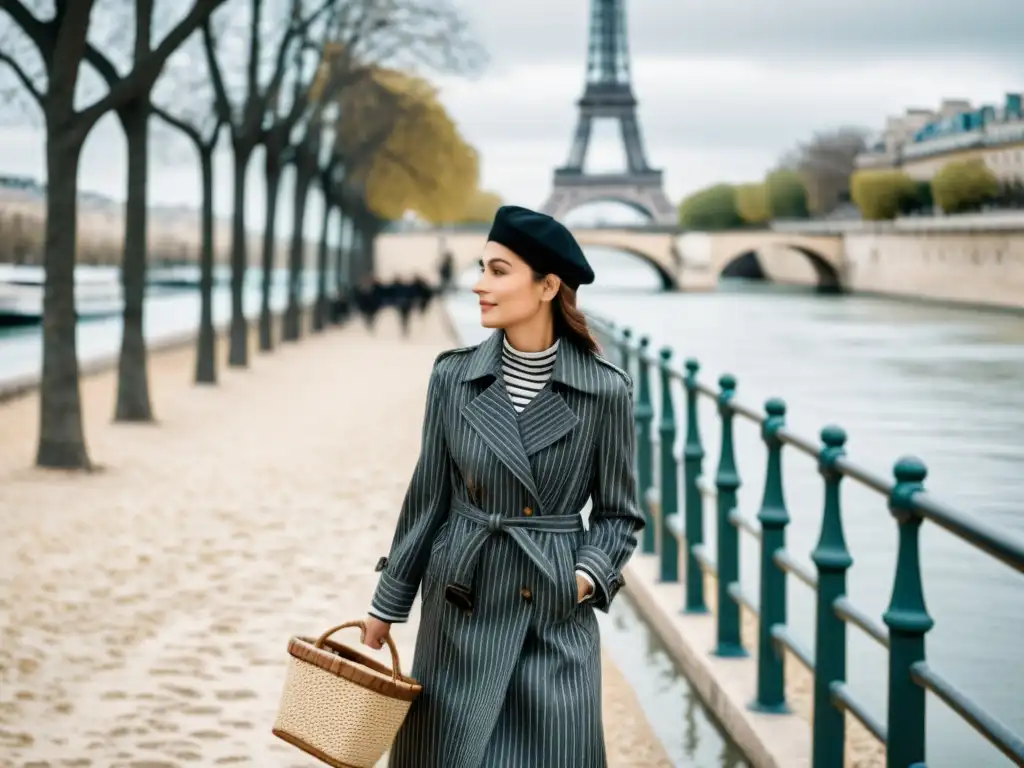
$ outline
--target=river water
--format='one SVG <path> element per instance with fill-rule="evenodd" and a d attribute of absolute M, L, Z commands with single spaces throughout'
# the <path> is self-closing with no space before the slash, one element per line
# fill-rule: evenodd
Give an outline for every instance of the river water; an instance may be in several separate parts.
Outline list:
<path fill-rule="evenodd" d="M 197 328 L 200 312 L 200 301 L 198 291 L 157 288 L 148 291 L 144 319 L 144 331 L 148 342 L 152 343 L 175 337 Z M 40 374 L 42 357 L 41 325 L 25 325 L 21 326 L 0 326 L 0 390 L 5 381 Z M 122 328 L 122 318 L 118 315 L 83 320 L 76 328 L 79 359 L 84 361 L 116 355 L 120 347 Z M 258 318 L 261 300 L 260 270 L 250 270 L 247 275 L 244 302 L 247 318 Z M 215 286 L 213 297 L 213 314 L 215 326 L 226 326 L 231 315 L 231 297 L 228 285 L 220 284 Z M 274 312 L 282 312 L 287 303 L 286 273 L 282 271 L 275 275 L 269 304 Z M 305 275 L 301 296 L 306 304 L 316 295 L 315 273 Z"/>
<path fill-rule="evenodd" d="M 848 452 L 853 459 L 886 476 L 899 455 L 915 454 L 931 469 L 925 485 L 938 497 L 982 520 L 1024 534 L 1024 316 L 855 296 L 820 296 L 808 291 L 747 284 L 723 285 L 716 294 L 662 294 L 653 271 L 632 257 L 596 249 L 587 250 L 599 279 L 580 293 L 582 306 L 650 335 L 656 346 L 669 344 L 679 357 L 697 356 L 707 382 L 727 371 L 738 376 L 738 397 L 756 406 L 772 395 L 786 398 L 791 428 L 812 437 L 829 422 L 842 425 L 849 433 Z M 1017 688 L 1024 669 L 1024 579 L 933 526 L 924 525 L 922 543 L 925 595 L 936 626 L 928 636 L 928 659 L 942 673 L 1017 732 L 1024 732 L 1024 699 Z M 618 602 L 611 616 L 601 618 L 606 645 L 640 694 L 651 721 L 677 765 L 708 768 L 743 764 L 626 600 Z M 895 559 L 896 529 L 881 498 L 848 482 L 844 488 L 844 525 L 854 564 L 849 574 L 850 596 L 859 607 L 878 618 L 889 602 Z M 788 508 L 793 519 L 788 536 L 788 549 L 808 566 L 820 523 L 821 483 L 812 461 L 788 451 L 784 461 Z M 935 699 L 929 699 L 929 767 L 997 766 L 1009 763 Z M 885 719 L 886 654 L 853 628 L 849 630 L 850 685 L 878 718 Z M 754 425 L 736 420 L 741 513 L 753 517 L 760 503 L 765 451 Z M 187 293 L 155 296 L 147 303 L 146 332 L 152 340 L 196 327 L 198 297 Z M 37 328 L 0 329 L 0 380 L 39 370 L 40 336 Z M 116 352 L 120 339 L 119 318 L 81 323 L 78 347 L 83 358 Z M 791 578 L 789 591 L 790 621 L 802 642 L 813 647 L 813 595 Z M 462 292 L 448 301 L 454 320 L 469 342 L 482 338 L 474 296 Z M 705 401 L 701 414 L 708 476 L 713 477 L 719 444 L 714 406 Z M 746 592 L 757 595 L 757 543 L 743 538 L 742 581 Z M 229 296 L 220 288 L 215 305 L 219 322 L 228 319 Z M 246 295 L 250 317 L 258 309 L 258 290 Z M 705 526 L 713 551 L 714 527 L 709 505 Z M 278 289 L 272 303 L 280 309 L 284 295 Z M 465 288 L 474 280 L 470 272 L 459 279 Z"/>

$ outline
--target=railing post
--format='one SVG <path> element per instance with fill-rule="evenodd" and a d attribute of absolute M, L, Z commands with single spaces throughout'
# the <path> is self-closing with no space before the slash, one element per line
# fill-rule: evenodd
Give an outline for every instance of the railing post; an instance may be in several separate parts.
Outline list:
<path fill-rule="evenodd" d="M 635 378 L 631 369 L 631 349 L 632 331 L 628 328 L 624 328 L 621 334 L 621 340 L 619 345 L 621 356 L 621 367 L 635 382 Z"/>
<path fill-rule="evenodd" d="M 669 526 L 669 519 L 678 515 L 678 463 L 675 453 L 675 447 L 677 431 L 672 394 L 672 382 L 670 366 L 672 351 L 668 346 L 660 350 L 661 403 L 659 433 L 660 467 L 660 492 L 659 496 L 660 516 L 660 581 L 665 582 L 678 582 L 678 541 L 675 534 Z"/>
<path fill-rule="evenodd" d="M 652 431 L 653 409 L 651 400 L 649 366 L 645 358 L 649 344 L 649 337 L 640 337 L 637 358 L 639 389 L 635 412 L 637 427 L 637 450 L 639 503 L 646 524 L 642 536 L 642 552 L 648 554 L 654 553 L 656 532 L 647 495 L 653 484 Z"/>
<path fill-rule="evenodd" d="M 911 671 L 914 664 L 925 660 L 925 636 L 934 623 L 926 608 L 922 587 L 918 537 L 922 518 L 913 509 L 912 496 L 922 490 L 927 471 L 925 465 L 916 458 L 906 457 L 899 460 L 894 467 L 896 483 L 889 500 L 889 507 L 899 526 L 898 550 L 894 584 L 890 604 L 882 618 L 890 631 L 888 690 L 888 723 L 887 768 L 904 768 L 925 763 L 926 743 L 926 691 L 912 680 Z"/>
<path fill-rule="evenodd" d="M 615 347 L 615 353 L 618 353 L 618 341 L 615 323 L 609 321 L 607 324 L 601 324 L 599 327 L 599 342 L 605 353 L 605 358 L 612 362 L 615 362 L 611 355 L 613 354 L 610 348 Z"/>
<path fill-rule="evenodd" d="M 842 524 L 840 488 L 842 477 L 835 464 L 845 453 L 846 433 L 840 427 L 828 426 L 821 431 L 821 439 L 824 445 L 819 455 L 819 470 L 824 479 L 824 505 L 820 538 L 810 557 L 817 566 L 818 582 L 816 613 L 812 748 L 812 768 L 843 768 L 845 748 L 845 715 L 831 701 L 831 687 L 834 682 L 846 682 L 846 625 L 834 610 L 835 601 L 846 593 L 846 573 L 853 561 L 846 545 Z"/>
<path fill-rule="evenodd" d="M 741 606 L 728 595 L 729 585 L 739 582 L 739 531 L 729 520 L 729 515 L 737 505 L 737 491 L 741 484 L 735 461 L 733 431 L 734 414 L 730 403 L 735 394 L 736 380 L 732 375 L 726 374 L 719 378 L 720 391 L 718 405 L 721 423 L 721 441 L 719 462 L 716 477 L 717 501 L 717 645 L 714 654 L 723 657 L 742 657 L 748 655 L 742 645 L 741 630 Z"/>
<path fill-rule="evenodd" d="M 760 579 L 760 606 L 758 650 L 758 680 L 757 697 L 751 708 L 758 711 L 781 714 L 790 712 L 785 697 L 785 653 L 775 645 L 771 632 L 773 626 L 785 624 L 787 619 L 786 572 L 775 563 L 774 555 L 785 549 L 785 531 L 790 520 L 784 498 L 782 467 L 782 443 L 777 434 L 785 425 L 786 404 L 780 399 L 769 399 L 765 405 L 767 416 L 762 427 L 762 437 L 767 449 L 767 464 L 762 504 L 757 516 L 761 526 Z"/>
<path fill-rule="evenodd" d="M 687 422 L 684 455 L 686 566 L 686 596 L 684 609 L 688 613 L 703 614 L 707 612 L 704 596 L 704 576 L 700 564 L 693 554 L 694 547 L 704 545 L 704 499 L 699 485 L 705 453 L 701 441 L 698 418 L 698 405 L 697 376 L 700 364 L 694 359 L 688 359 L 685 364 L 687 373 L 684 382 L 687 405 Z"/>

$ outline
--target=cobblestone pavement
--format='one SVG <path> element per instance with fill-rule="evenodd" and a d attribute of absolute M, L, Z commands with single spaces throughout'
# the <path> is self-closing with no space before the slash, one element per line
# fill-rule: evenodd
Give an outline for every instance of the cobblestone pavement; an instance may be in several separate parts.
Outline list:
<path fill-rule="evenodd" d="M 191 386 L 192 350 L 167 351 L 150 360 L 157 425 L 113 425 L 114 375 L 105 373 L 84 380 L 82 388 L 90 453 L 103 469 L 89 476 L 32 469 L 38 404 L 34 395 L 0 406 L 0 765 L 14 767 L 164 768 L 231 765 L 295 768 L 321 765 L 270 734 L 287 662 L 286 641 L 292 634 L 315 634 L 334 623 L 362 616 L 375 581 L 374 562 L 387 549 L 399 504 L 416 457 L 429 366 L 439 350 L 451 344 L 439 312 L 417 321 L 410 339 L 400 339 L 392 313 L 384 312 L 374 337 L 358 325 L 278 348 L 271 356 L 252 355 L 251 371 L 222 370 L 218 388 Z M 618 669 L 605 659 L 606 729 L 614 766 L 670 766 Z M 400 648 L 411 656 L 416 616 L 394 632 Z"/>

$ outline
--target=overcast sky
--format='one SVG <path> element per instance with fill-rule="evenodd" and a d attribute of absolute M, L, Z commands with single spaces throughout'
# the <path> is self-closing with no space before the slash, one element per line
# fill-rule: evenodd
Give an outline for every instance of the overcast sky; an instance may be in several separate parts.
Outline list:
<path fill-rule="evenodd" d="M 900 113 L 908 106 L 934 107 L 943 98 L 966 98 L 978 103 L 1001 103 L 1007 91 L 1024 91 L 1024 0 L 975 0 L 955 3 L 944 0 L 651 0 L 626 2 L 635 91 L 640 103 L 639 116 L 649 163 L 664 170 L 667 190 L 673 200 L 715 181 L 758 180 L 784 150 L 818 130 L 851 123 L 878 130 L 887 115 Z M 479 148 L 483 162 L 483 185 L 496 190 L 509 202 L 539 207 L 548 192 L 553 168 L 566 160 L 576 119 L 575 101 L 583 91 L 589 0 L 463 0 L 475 31 L 491 56 L 487 71 L 472 80 L 442 80 L 443 98 L 467 138 Z M 115 122 L 108 117 L 90 137 L 81 169 L 81 187 L 124 198 L 124 146 Z M 162 132 L 151 175 L 153 203 L 194 203 L 199 183 L 188 152 L 171 146 Z M 42 143 L 37 129 L 0 126 L 0 172 L 42 175 Z M 624 165 L 614 124 L 597 124 L 589 159 L 591 169 L 610 169 Z M 250 207 L 252 224 L 258 226 L 263 203 L 258 164 L 252 175 Z M 222 162 L 217 205 L 224 214 L 230 213 L 229 165 Z"/>

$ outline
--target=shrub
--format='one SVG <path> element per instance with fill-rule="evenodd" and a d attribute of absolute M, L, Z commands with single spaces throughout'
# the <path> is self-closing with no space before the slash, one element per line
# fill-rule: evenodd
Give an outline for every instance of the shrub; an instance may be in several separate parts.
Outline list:
<path fill-rule="evenodd" d="M 885 220 L 895 218 L 899 213 L 907 211 L 920 204 L 918 184 L 904 172 L 893 169 L 871 169 L 858 171 L 851 176 L 851 197 L 866 220 Z"/>
<path fill-rule="evenodd" d="M 679 208 L 680 223 L 688 229 L 701 230 L 718 230 L 736 228 L 742 226 L 743 222 L 736 208 L 736 197 L 734 188 L 728 184 L 717 184 L 694 193 L 682 201 Z"/>
<path fill-rule="evenodd" d="M 768 174 L 765 181 L 770 212 L 772 218 L 808 218 L 808 204 L 806 187 L 799 173 L 793 170 L 781 169 Z"/>
<path fill-rule="evenodd" d="M 771 217 L 767 188 L 764 183 L 749 183 L 735 186 L 735 204 L 738 215 L 748 224 L 759 224 L 769 221 Z"/>
<path fill-rule="evenodd" d="M 983 205 L 995 199 L 999 192 L 999 183 L 997 178 L 981 159 L 954 161 L 947 164 L 936 173 L 931 182 L 932 193 L 935 201 L 945 213 L 950 214 L 979 210 Z"/>

